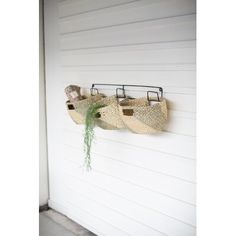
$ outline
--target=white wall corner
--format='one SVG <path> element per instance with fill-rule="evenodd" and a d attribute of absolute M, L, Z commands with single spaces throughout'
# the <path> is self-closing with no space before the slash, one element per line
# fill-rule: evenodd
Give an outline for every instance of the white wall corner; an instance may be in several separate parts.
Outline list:
<path fill-rule="evenodd" d="M 44 32 L 43 21 L 43 0 L 40 0 L 39 3 L 39 205 L 42 206 L 46 204 L 47 204 L 49 196 L 48 185 L 48 176 L 47 153 L 47 142 L 46 121 L 46 114 L 45 83 L 44 60 L 44 37 L 43 30 Z"/>

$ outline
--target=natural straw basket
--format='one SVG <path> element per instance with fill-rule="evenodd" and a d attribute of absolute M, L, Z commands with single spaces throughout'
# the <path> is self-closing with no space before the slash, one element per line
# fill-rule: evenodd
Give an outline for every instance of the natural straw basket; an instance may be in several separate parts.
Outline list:
<path fill-rule="evenodd" d="M 79 114 L 75 111 L 75 103 L 79 101 L 80 100 L 84 99 L 85 97 L 82 96 L 81 93 L 80 87 L 75 85 L 70 85 L 65 88 L 65 92 L 69 100 L 66 103 L 68 113 L 72 119 L 76 124 L 79 124 L 81 119 Z"/>
<path fill-rule="evenodd" d="M 165 124 L 167 120 L 167 109 L 166 100 L 162 98 L 161 99 L 160 101 L 155 102 L 155 104 L 151 105 L 146 97 L 142 98 L 130 100 L 125 100 L 120 102 L 118 106 L 120 115 L 121 118 L 128 129 L 135 133 L 146 134 L 152 134 L 157 132 L 163 130 Z"/>
<path fill-rule="evenodd" d="M 81 116 L 80 114 L 76 112 L 74 105 L 74 104 L 69 101 L 67 101 L 66 104 L 68 113 L 73 121 L 77 124 L 81 124 Z"/>
<path fill-rule="evenodd" d="M 99 104 L 104 105 L 104 107 L 100 108 L 96 116 L 96 125 L 103 129 L 112 130 L 121 129 L 125 128 L 125 126 L 119 114 L 118 103 L 119 103 L 118 99 L 115 94 L 114 96 L 105 97 L 97 102 Z"/>
<path fill-rule="evenodd" d="M 75 85 L 70 85 L 65 88 L 65 92 L 67 96 L 69 99 L 70 100 L 66 102 L 68 112 L 72 119 L 76 124 L 84 124 L 85 122 L 86 113 L 90 105 L 105 97 L 101 94 L 92 95 L 87 97 L 81 95 L 80 91 L 80 87 Z"/>
<path fill-rule="evenodd" d="M 75 111 L 79 114 L 75 117 L 77 117 L 77 124 L 84 124 L 85 122 L 86 115 L 87 111 L 90 106 L 90 105 L 95 103 L 104 97 L 105 96 L 101 94 L 97 94 L 97 95 L 90 96 L 84 99 L 78 101 L 74 103 L 75 109 Z"/>

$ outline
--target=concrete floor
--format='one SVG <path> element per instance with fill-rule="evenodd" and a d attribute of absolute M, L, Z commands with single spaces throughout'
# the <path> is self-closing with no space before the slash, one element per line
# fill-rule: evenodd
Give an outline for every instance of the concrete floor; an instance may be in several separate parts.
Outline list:
<path fill-rule="evenodd" d="M 47 211 L 41 212 L 39 216 L 39 236 L 97 236 L 71 220 L 65 216 L 53 210 L 49 210 Z"/>

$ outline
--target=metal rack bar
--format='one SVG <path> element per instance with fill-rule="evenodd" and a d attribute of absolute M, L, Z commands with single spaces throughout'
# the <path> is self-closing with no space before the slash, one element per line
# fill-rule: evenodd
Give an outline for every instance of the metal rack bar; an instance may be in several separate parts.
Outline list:
<path fill-rule="evenodd" d="M 125 88 L 126 87 L 136 87 L 151 88 L 158 89 L 161 94 L 161 97 L 163 97 L 163 89 L 162 87 L 154 86 L 141 85 L 125 84 L 113 84 L 99 83 L 96 83 L 92 84 L 92 89 L 94 89 L 96 85 L 97 86 L 118 86 L 122 87 L 123 91 Z"/>

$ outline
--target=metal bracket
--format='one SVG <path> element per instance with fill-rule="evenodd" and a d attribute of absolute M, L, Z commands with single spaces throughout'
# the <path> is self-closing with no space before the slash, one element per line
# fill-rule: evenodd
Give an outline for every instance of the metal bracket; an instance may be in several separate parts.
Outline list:
<path fill-rule="evenodd" d="M 92 84 L 92 86 L 90 90 L 94 89 L 95 91 L 95 88 L 98 94 L 98 89 L 94 87 L 97 86 L 114 86 L 112 87 L 117 86 L 122 88 L 116 88 L 116 96 L 119 97 L 120 97 L 118 93 L 119 90 L 122 90 L 123 92 L 123 96 L 122 98 L 126 97 L 125 91 L 125 87 L 136 87 L 147 88 L 158 89 L 158 91 L 147 91 L 147 97 L 149 100 L 150 101 L 149 93 L 152 92 L 152 93 L 156 93 L 158 98 L 158 101 L 160 101 L 160 98 L 163 98 L 163 88 L 161 87 L 153 86 L 139 85 L 123 84 L 112 84 L 98 83 L 94 83 L 96 84 Z M 160 94 L 162 96 L 159 96 L 159 92 Z M 91 94 L 92 96 L 92 93 Z"/>
<path fill-rule="evenodd" d="M 126 96 L 124 87 L 120 88 L 116 88 L 116 97 L 119 98 L 125 98 Z M 120 96 L 118 91 L 120 90 L 124 93 Z"/>
<path fill-rule="evenodd" d="M 95 95 L 99 94 L 99 92 L 97 88 L 94 88 L 93 85 L 91 89 L 90 87 L 90 92 L 91 96 L 95 96 Z M 96 91 L 96 94 L 93 92 Z"/>
<path fill-rule="evenodd" d="M 147 91 L 147 99 L 149 102 L 152 101 L 156 101 L 160 102 L 160 98 L 158 92 L 154 91 Z M 155 99 L 151 99 L 149 94 L 152 93 L 153 93 L 157 95 L 157 100 Z"/>

